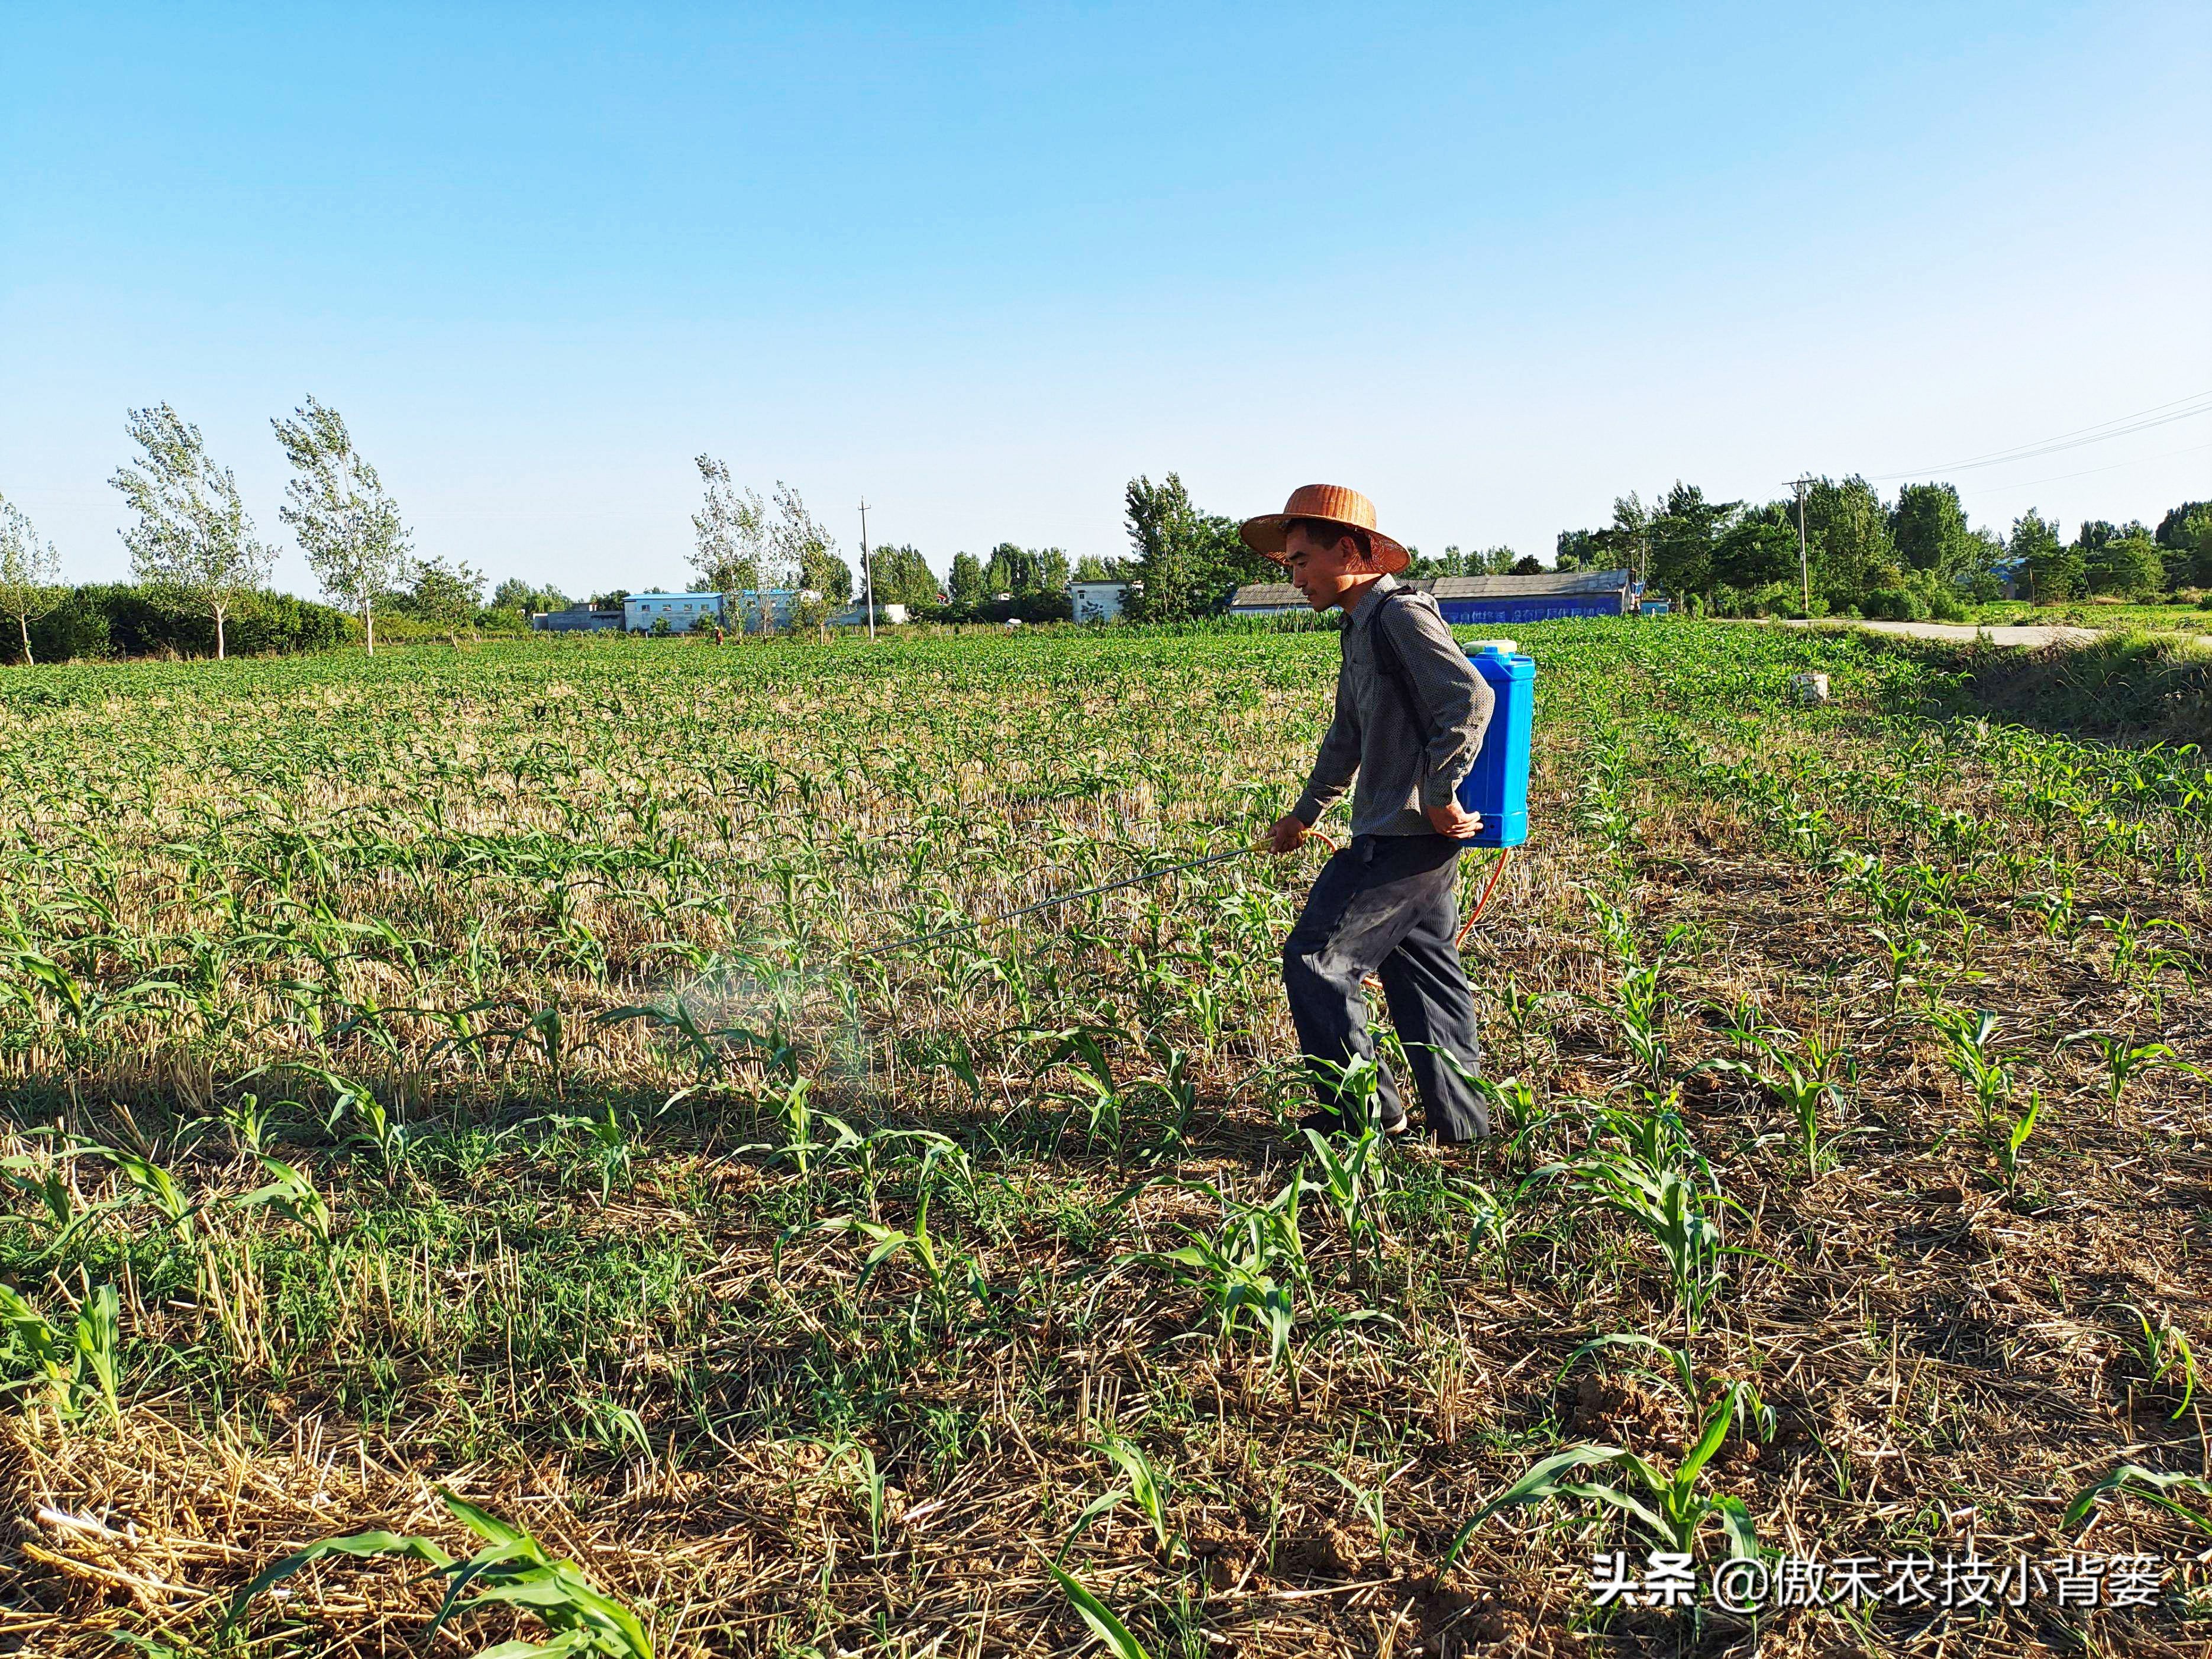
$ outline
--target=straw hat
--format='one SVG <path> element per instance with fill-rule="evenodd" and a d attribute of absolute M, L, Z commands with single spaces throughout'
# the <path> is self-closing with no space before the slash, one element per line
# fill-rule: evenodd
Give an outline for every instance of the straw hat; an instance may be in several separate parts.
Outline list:
<path fill-rule="evenodd" d="M 1340 486 L 1311 483 L 1293 490 L 1282 513 L 1249 519 L 1240 527 L 1239 535 L 1247 546 L 1279 563 L 1288 563 L 1284 553 L 1286 524 L 1295 520 L 1314 520 L 1363 532 L 1370 549 L 1365 568 L 1387 574 L 1405 569 L 1410 555 L 1401 544 L 1376 530 L 1376 512 L 1370 501 L 1359 492 Z"/>

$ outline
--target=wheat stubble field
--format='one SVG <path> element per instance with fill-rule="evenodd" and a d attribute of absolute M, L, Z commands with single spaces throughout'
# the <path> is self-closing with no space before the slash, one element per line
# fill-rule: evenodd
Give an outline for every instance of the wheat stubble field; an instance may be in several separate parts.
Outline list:
<path fill-rule="evenodd" d="M 269 662 L 48 669 L 0 678 L 0 1055 L 3 1133 L 0 1640 L 31 1654 L 634 1652 L 810 1655 L 1611 1653 L 2207 1651 L 2205 1344 L 2212 772 L 2201 752 L 2088 743 L 1972 717 L 1939 662 L 1892 647 L 1679 621 L 1528 629 L 1540 676 L 1532 838 L 1469 943 L 1498 1135 L 1480 1150 L 1300 1145 L 1281 1127 L 1302 1103 L 1276 953 L 1322 853 L 1241 860 L 889 957 L 860 948 L 1248 841 L 1292 796 L 1328 712 L 1337 647 L 1328 634 L 1125 633 L 848 642 L 555 642 Z M 1764 1613 L 1596 1602 L 1594 1554 L 1845 1560 L 2156 1559 L 2164 1577 L 2133 1606 L 1855 1596 Z M 318 1540 L 382 1531 L 412 1555 L 323 1554 L 240 1604 L 240 1592 Z M 1801 708 L 1788 677 L 1826 668 L 1836 700 Z M 494 1539 L 481 1573 L 428 1572 Z"/>

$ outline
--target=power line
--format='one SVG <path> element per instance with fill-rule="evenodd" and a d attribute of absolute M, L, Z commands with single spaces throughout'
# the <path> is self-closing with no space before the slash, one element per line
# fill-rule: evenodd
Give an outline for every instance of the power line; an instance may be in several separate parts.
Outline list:
<path fill-rule="evenodd" d="M 2035 487 L 2044 483 L 2065 480 L 2201 452 L 2212 448 L 2212 442 L 2186 447 L 2157 455 L 2140 457 L 2061 475 L 1996 486 L 1981 491 L 1984 495 L 2008 493 Z"/>
<path fill-rule="evenodd" d="M 2004 465 L 2082 447 L 2212 412 L 2212 390 L 2208 390 L 2051 437 L 1960 460 L 1869 477 L 1867 483 L 1888 482 Z"/>

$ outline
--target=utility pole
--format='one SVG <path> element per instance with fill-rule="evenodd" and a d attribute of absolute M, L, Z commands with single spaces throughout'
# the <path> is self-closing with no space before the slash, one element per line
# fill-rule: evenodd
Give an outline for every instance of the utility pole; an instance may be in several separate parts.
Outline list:
<path fill-rule="evenodd" d="M 876 637 L 875 609 L 872 589 L 872 566 L 868 545 L 866 525 L 867 504 L 863 497 L 860 502 L 865 600 L 867 609 L 869 637 L 872 643 Z"/>
<path fill-rule="evenodd" d="M 1803 611 L 1807 618 L 1810 620 L 1809 568 L 1807 544 L 1806 523 L 1806 504 L 1808 492 L 1814 480 L 1809 477 L 1802 477 L 1792 482 L 1796 498 L 1801 562 L 1801 582 Z"/>

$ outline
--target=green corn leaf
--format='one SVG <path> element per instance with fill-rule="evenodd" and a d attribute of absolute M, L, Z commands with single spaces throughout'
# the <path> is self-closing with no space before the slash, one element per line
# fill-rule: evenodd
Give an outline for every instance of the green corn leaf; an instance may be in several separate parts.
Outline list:
<path fill-rule="evenodd" d="M 1096 1595 L 1054 1563 L 1047 1563 L 1047 1568 L 1090 1630 L 1117 1659 L 1152 1659 L 1150 1654 Z"/>
<path fill-rule="evenodd" d="M 1577 1499 L 1613 1508 L 1643 1525 L 1653 1537 L 1676 1547 L 1687 1548 L 1686 1528 L 1659 1512 L 1632 1492 L 1620 1487 L 1589 1482 L 1565 1482 L 1559 1484 L 1547 1496 Z M 1643 1474 L 1652 1480 L 1655 1491 L 1658 1485 L 1647 1468 Z"/>
<path fill-rule="evenodd" d="M 218 1642 L 233 1628 L 246 1605 L 254 1596 L 286 1579 L 312 1562 L 332 1555 L 370 1557 L 397 1554 L 417 1559 L 437 1570 L 451 1565 L 453 1559 L 430 1539 L 378 1530 L 318 1542 L 283 1559 L 252 1579 L 234 1598 L 218 1633 Z"/>
<path fill-rule="evenodd" d="M 1067 1551 L 1082 1534 L 1100 1517 L 1109 1512 L 1121 1503 L 1133 1496 L 1127 1488 L 1113 1487 L 1091 1500 L 1080 1513 L 1055 1557 L 1055 1560 L 1064 1560 Z"/>
<path fill-rule="evenodd" d="M 2212 1483 L 2201 1477 L 2181 1473 L 2156 1472 L 2131 1463 L 2122 1465 L 2075 1494 L 2062 1516 L 2062 1525 L 2077 1525 L 2106 1496 L 2115 1494 L 2134 1495 L 2210 1533 L 2212 1519 L 2189 1508 L 2166 1496 L 2176 1490 L 2212 1497 Z"/>
<path fill-rule="evenodd" d="M 1759 1559 L 1760 1554 L 1755 1525 L 1748 1510 L 1741 1498 L 1731 1494 L 1716 1499 L 1713 1507 L 1720 1515 L 1723 1528 L 1729 1540 L 1731 1559 Z"/>
<path fill-rule="evenodd" d="M 1699 1438 L 1676 1472 L 1674 1484 L 1679 1492 L 1688 1492 L 1700 1472 L 1722 1445 L 1734 1416 L 1742 1385 L 1732 1382 L 1708 1411 Z"/>
<path fill-rule="evenodd" d="M 1572 1470 L 1608 1465 L 1633 1458 L 1625 1449 L 1596 1445 L 1582 1445 L 1571 1448 L 1540 1460 L 1510 1486 L 1492 1498 L 1462 1527 L 1446 1552 L 1438 1569 L 1440 1573 L 1450 1568 L 1474 1533 L 1492 1516 L 1505 1508 L 1517 1504 L 1546 1501 L 1559 1492 L 1559 1477 Z"/>

